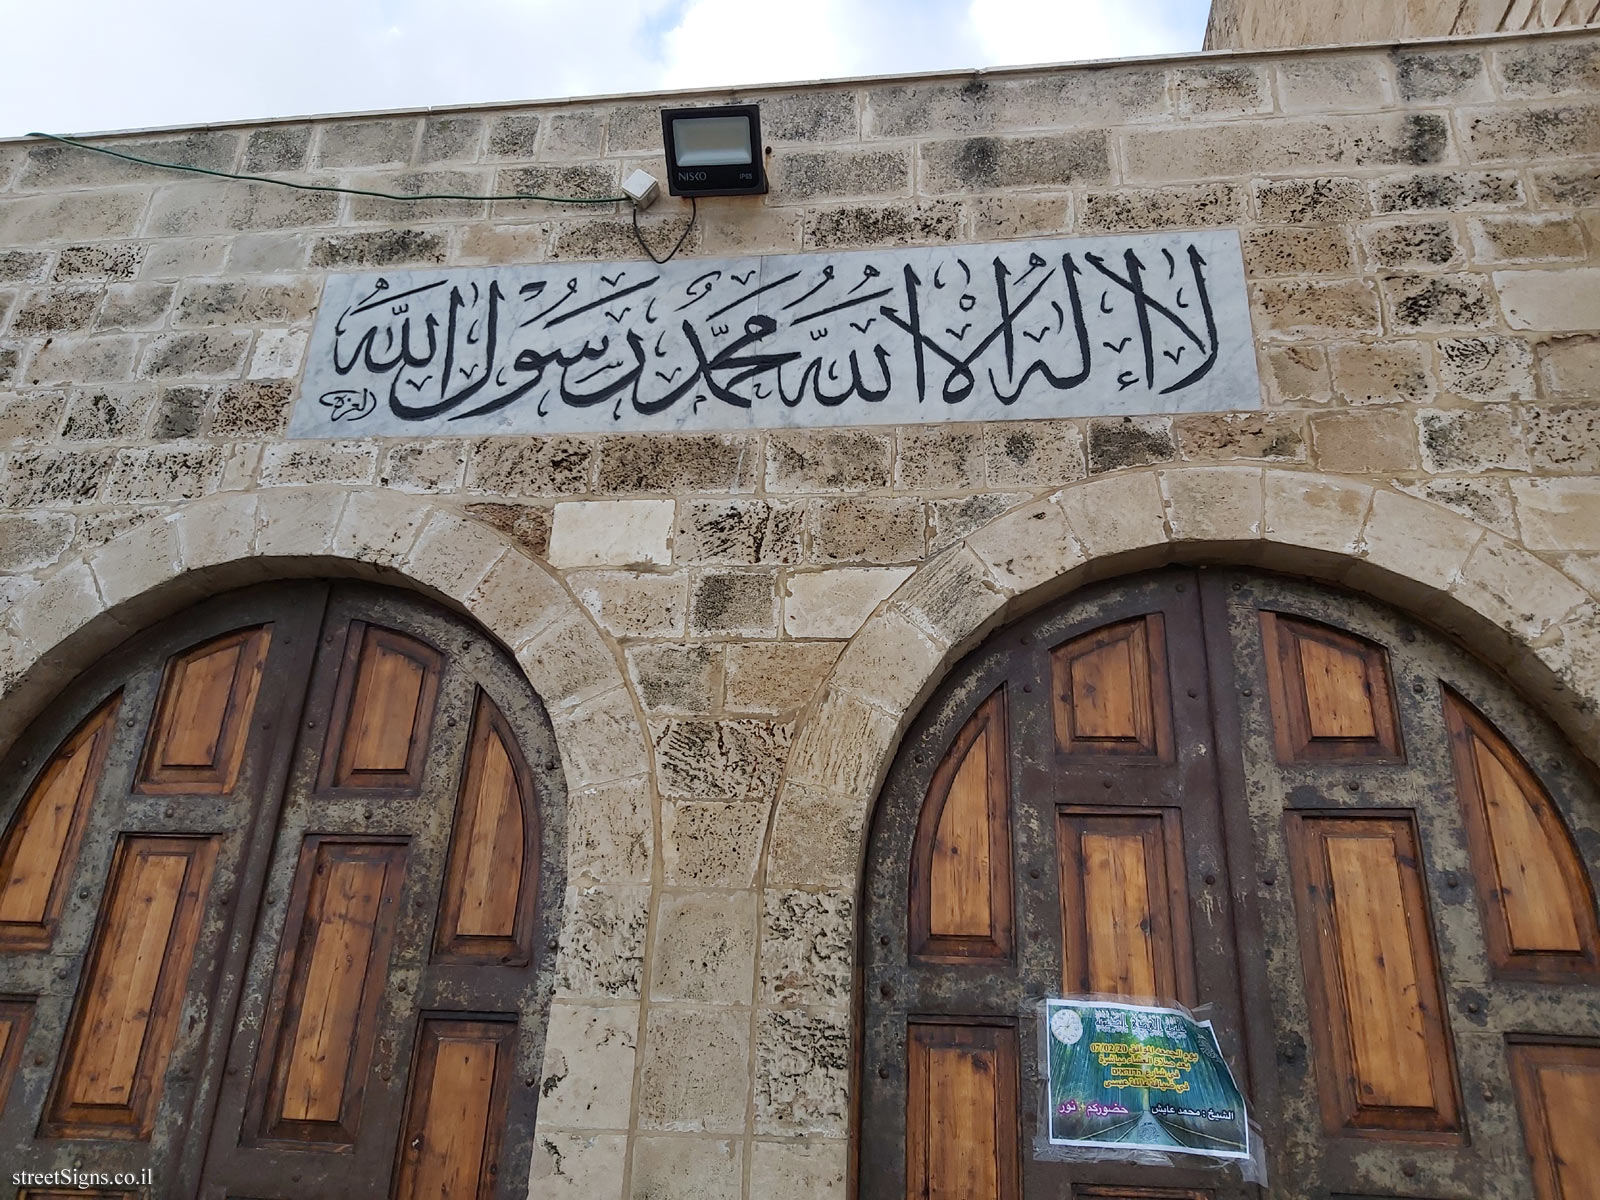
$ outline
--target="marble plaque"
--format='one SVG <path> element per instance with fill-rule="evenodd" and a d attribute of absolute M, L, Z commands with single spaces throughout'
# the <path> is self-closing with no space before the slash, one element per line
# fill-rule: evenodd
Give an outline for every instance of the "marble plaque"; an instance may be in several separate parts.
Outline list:
<path fill-rule="evenodd" d="M 292 420 L 290 436 L 312 438 L 376 436 L 726 430 L 1258 409 L 1260 392 L 1237 232 L 1228 230 L 737 259 L 451 268 L 334 276 L 327 279 Z"/>

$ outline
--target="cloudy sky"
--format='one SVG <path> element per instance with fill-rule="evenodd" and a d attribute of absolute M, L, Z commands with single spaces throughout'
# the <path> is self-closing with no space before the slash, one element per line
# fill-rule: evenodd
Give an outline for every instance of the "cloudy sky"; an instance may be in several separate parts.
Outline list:
<path fill-rule="evenodd" d="M 1209 0 L 430 0 L 277 0 L 251 5 L 225 0 L 0 0 L 0 26 L 11 49 L 0 77 L 0 138 L 37 130 L 62 133 L 336 112 L 800 80 L 869 74 L 1066 61 L 1198 50 Z"/>

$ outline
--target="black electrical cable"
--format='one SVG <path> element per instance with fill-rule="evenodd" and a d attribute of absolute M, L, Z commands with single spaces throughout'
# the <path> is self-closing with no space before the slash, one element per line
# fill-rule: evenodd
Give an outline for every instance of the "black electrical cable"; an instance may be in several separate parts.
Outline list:
<path fill-rule="evenodd" d="M 234 173 L 190 165 L 159 161 L 53 134 L 34 132 L 25 136 L 42 138 L 84 150 L 114 157 L 142 165 L 233 180 L 262 183 L 306 191 L 335 193 L 370 197 L 403 202 L 415 202 L 437 200 L 486 201 L 532 201 L 573 204 L 611 204 L 628 200 L 627 196 L 583 197 L 548 196 L 524 193 L 480 195 L 437 193 L 407 195 L 333 185 L 304 183 L 264 176 Z"/>
<path fill-rule="evenodd" d="M 638 221 L 639 207 L 635 205 L 632 218 L 634 234 L 640 246 L 654 263 L 661 266 L 670 261 L 682 247 L 694 227 L 697 216 L 697 202 L 695 197 L 691 196 L 691 217 L 670 252 L 663 258 L 657 258 L 653 251 L 644 239 Z"/>

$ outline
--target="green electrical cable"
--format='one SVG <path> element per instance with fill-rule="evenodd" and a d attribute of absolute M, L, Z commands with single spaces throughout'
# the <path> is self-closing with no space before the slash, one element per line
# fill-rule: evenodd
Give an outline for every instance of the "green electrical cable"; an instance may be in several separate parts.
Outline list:
<path fill-rule="evenodd" d="M 84 150 L 119 158 L 142 165 L 233 180 L 264 183 L 305 191 L 324 192 L 363 196 L 403 202 L 415 202 L 435 200 L 490 201 L 534 201 L 571 204 L 611 204 L 626 201 L 627 196 L 585 197 L 562 197 L 533 194 L 479 195 L 440 193 L 406 195 L 332 185 L 303 183 L 263 176 L 233 173 L 186 164 L 162 162 L 48 133 L 34 132 L 25 136 L 46 139 Z"/>

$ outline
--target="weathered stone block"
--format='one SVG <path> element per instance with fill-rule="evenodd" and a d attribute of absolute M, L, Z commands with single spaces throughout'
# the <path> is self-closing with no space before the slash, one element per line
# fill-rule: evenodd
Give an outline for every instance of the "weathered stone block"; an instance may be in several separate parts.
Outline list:
<path fill-rule="evenodd" d="M 1522 98 L 1540 98 L 1566 93 L 1592 94 L 1600 90 L 1600 50 L 1591 39 L 1541 42 L 1496 47 L 1492 58 L 1505 95 Z"/>
<path fill-rule="evenodd" d="M 1409 413 L 1401 410 L 1379 410 L 1315 414 L 1310 419 L 1315 461 L 1322 470 L 1346 474 L 1359 474 L 1412 470 L 1418 466 L 1417 432 Z"/>
<path fill-rule="evenodd" d="M 742 1145 L 738 1141 L 679 1137 L 639 1137 L 634 1140 L 629 1200 L 738 1200 L 743 1194 Z"/>
<path fill-rule="evenodd" d="M 157 329 L 164 323 L 176 291 L 173 284 L 113 284 L 106 291 L 105 298 L 94 324 L 96 331 L 145 331 Z"/>
<path fill-rule="evenodd" d="M 750 1020 L 747 1012 L 725 1009 L 656 1009 L 649 1014 L 639 1092 L 637 1120 L 642 1128 L 690 1132 L 743 1132 L 749 1091 Z"/>
<path fill-rule="evenodd" d="M 1457 512 L 1474 522 L 1507 536 L 1516 536 L 1515 517 L 1508 483 L 1505 479 L 1447 477 L 1405 482 L 1392 480 L 1392 485 L 1401 491 Z"/>
<path fill-rule="evenodd" d="M 543 154 L 547 157 L 596 157 L 603 153 L 605 134 L 605 113 L 588 109 L 572 108 L 555 111 L 547 116 Z"/>
<path fill-rule="evenodd" d="M 483 438 L 470 446 L 466 486 L 471 490 L 514 496 L 560 495 L 587 491 L 594 451 L 590 443 L 571 437 L 533 438 Z"/>
<path fill-rule="evenodd" d="M 553 513 L 552 508 L 544 505 L 531 504 L 475 503 L 464 506 L 467 512 L 472 516 L 499 531 L 533 557 L 543 558 L 547 552 Z"/>
<path fill-rule="evenodd" d="M 1402 275 L 1386 277 L 1380 283 L 1394 330 L 1406 332 L 1488 328 L 1497 322 L 1494 299 L 1484 276 L 1470 274 Z"/>
<path fill-rule="evenodd" d="M 1523 443 L 1521 423 L 1514 410 L 1503 406 L 1485 405 L 1467 410 L 1423 410 L 1417 414 L 1423 468 L 1431 473 L 1476 473 L 1494 469 L 1527 470 L 1530 462 Z"/>
<path fill-rule="evenodd" d="M 1261 223 L 1307 225 L 1344 223 L 1370 215 L 1372 208 L 1365 185 L 1361 181 L 1350 178 L 1257 179 L 1252 181 L 1253 205 Z"/>
<path fill-rule="evenodd" d="M 323 226 L 337 223 L 340 205 L 337 195 L 297 191 L 262 183 L 230 183 L 180 184 L 161 190 L 151 204 L 145 227 L 148 234 L 163 237 Z"/>
<path fill-rule="evenodd" d="M 625 1135 L 601 1136 L 542 1130 L 534 1145 L 529 1184 L 529 1200 L 590 1200 L 597 1197 L 622 1197 L 627 1166 L 628 1139 Z"/>
<path fill-rule="evenodd" d="M 688 577 L 684 574 L 666 575 L 611 571 L 580 571 L 568 576 L 568 582 L 578 599 L 595 617 L 607 632 L 617 637 L 683 636 L 688 605 Z"/>
<path fill-rule="evenodd" d="M 146 246 L 136 243 L 69 246 L 61 250 L 51 277 L 54 282 L 103 281 L 120 281 L 135 278 L 147 252 Z"/>
<path fill-rule="evenodd" d="M 773 203 L 793 203 L 817 198 L 838 199 L 910 193 L 912 162 L 909 150 L 847 148 L 811 151 L 791 151 L 773 157 L 769 162 L 768 172 L 773 186 Z"/>
<path fill-rule="evenodd" d="M 644 887 L 568 888 L 556 966 L 558 994 L 579 997 L 638 999 L 640 992 L 649 905 L 650 890 Z"/>
<path fill-rule="evenodd" d="M 1343 229 L 1335 227 L 1275 227 L 1249 231 L 1242 237 L 1242 248 L 1247 276 L 1251 278 L 1312 274 L 1347 273 L 1354 269 L 1354 256 L 1349 237 Z"/>
<path fill-rule="evenodd" d="M 31 357 L 26 378 L 33 386 L 67 383 L 109 382 L 132 379 L 137 338 L 121 335 L 91 337 L 59 336 L 45 344 Z"/>
<path fill-rule="evenodd" d="M 1571 205 L 1591 207 L 1600 203 L 1600 174 L 1592 162 L 1584 163 L 1537 168 L 1531 172 L 1539 199 L 1545 204 L 1551 206 Z"/>
<path fill-rule="evenodd" d="M 0 282 L 43 282 L 47 275 L 51 257 L 46 253 L 17 250 L 0 251 Z"/>
<path fill-rule="evenodd" d="M 1464 172 L 1422 172 L 1377 180 L 1372 185 L 1374 207 L 1378 213 L 1429 211 L 1448 211 L 1516 206 L 1525 202 L 1522 182 L 1514 172 Z"/>
<path fill-rule="evenodd" d="M 1172 435 L 1172 419 L 1168 417 L 1121 417 L 1093 419 L 1089 422 L 1088 439 L 1088 467 L 1091 474 L 1170 461 L 1178 456 Z"/>
<path fill-rule="evenodd" d="M 11 318 L 10 333 L 14 336 L 52 335 L 57 333 L 88 329 L 102 295 L 101 288 L 81 287 L 38 289 L 26 292 Z"/>
<path fill-rule="evenodd" d="M 171 175 L 159 169 L 57 143 L 39 142 L 29 144 L 26 159 L 16 185 L 17 189 L 54 189 L 99 188 L 134 182 L 170 179 Z M 232 170 L 239 147 L 240 135 L 228 130 L 199 130 L 178 135 L 130 140 L 106 140 L 105 147 L 159 162 L 189 164 L 213 170 Z"/>
<path fill-rule="evenodd" d="M 312 246 L 310 262 L 313 267 L 346 270 L 414 264 L 440 264 L 446 260 L 448 244 L 443 234 L 414 229 L 388 229 L 374 232 L 335 235 L 318 238 Z"/>
<path fill-rule="evenodd" d="M 916 697 L 924 681 L 932 676 L 945 655 L 945 648 L 902 612 L 892 609 L 865 627 L 846 649 L 830 677 L 830 685 L 851 692 L 884 709 L 897 712 L 907 709 Z"/>
<path fill-rule="evenodd" d="M 1545 472 L 1600 475 L 1600 405 L 1547 406 L 1523 408 L 1522 413 L 1531 464 L 1535 471 Z"/>
<path fill-rule="evenodd" d="M 1600 551 L 1600 478 L 1513 479 L 1511 485 L 1524 543 L 1531 549 Z M 1507 584 L 1513 594 L 1516 584 Z"/>
<path fill-rule="evenodd" d="M 842 1138 L 825 1140 L 756 1141 L 751 1147 L 751 1194 L 766 1200 L 811 1200 L 822 1196 L 840 1197 L 845 1194 L 849 1143 Z"/>
<path fill-rule="evenodd" d="M 1072 197 L 1067 194 L 1018 193 L 975 197 L 964 205 L 977 241 L 1048 237 L 1065 232 L 1072 226 Z"/>
<path fill-rule="evenodd" d="M 1278 404 L 1295 406 L 1325 404 L 1331 397 L 1331 380 L 1325 351 L 1319 346 L 1266 346 L 1258 355 L 1263 361 L 1262 374 L 1268 397 Z"/>
<path fill-rule="evenodd" d="M 152 339 L 140 360 L 139 373 L 144 378 L 225 378 L 241 374 L 250 343 L 249 332 L 230 331 L 199 331 L 163 334 Z"/>
<path fill-rule="evenodd" d="M 768 890 L 762 899 L 762 940 L 759 996 L 763 1004 L 805 1004 L 844 1005 L 849 1002 L 854 934 L 854 906 L 851 894 Z"/>
<path fill-rule="evenodd" d="M 1481 262 L 1496 263 L 1535 262 L 1549 260 L 1582 260 L 1585 256 L 1582 226 L 1570 218 L 1554 215 L 1509 215 L 1471 218 L 1468 224 L 1475 259 Z"/>
<path fill-rule="evenodd" d="M 746 718 L 720 721 L 670 720 L 652 725 L 659 786 L 663 796 L 688 799 L 772 799 L 790 746 L 790 726 L 759 719 Z"/>
<path fill-rule="evenodd" d="M 1079 226 L 1084 231 L 1139 231 L 1236 225 L 1242 222 L 1245 208 L 1244 193 L 1238 185 L 1229 183 L 1205 183 L 1196 185 L 1158 188 L 1127 188 L 1110 191 L 1089 191 L 1082 199 Z"/>
<path fill-rule="evenodd" d="M 773 637 L 777 634 L 778 612 L 777 581 L 775 572 L 759 570 L 714 569 L 697 572 L 690 592 L 688 630 L 691 636 Z"/>
<path fill-rule="evenodd" d="M 744 801 L 662 801 L 662 841 L 665 878 L 668 883 L 687 886 L 748 888 L 754 880 L 768 821 L 768 805 Z"/>
<path fill-rule="evenodd" d="M 649 783 L 643 778 L 606 785 L 569 795 L 568 866 L 571 875 L 605 882 L 648 883 L 654 854 L 653 821 Z"/>
<path fill-rule="evenodd" d="M 985 480 L 985 452 L 982 425 L 903 426 L 896 431 L 897 450 L 894 472 L 894 483 L 897 489 L 952 489 L 969 490 L 982 487 Z"/>
<path fill-rule="evenodd" d="M 718 708 L 721 700 L 723 648 L 715 645 L 666 643 L 629 646 L 626 652 L 628 671 L 643 708 L 652 713 L 692 716 L 711 712 Z"/>
<path fill-rule="evenodd" d="M 783 625 L 786 636 L 804 638 L 849 638 L 855 634 L 869 615 L 912 573 L 910 567 L 870 568 L 841 567 L 821 571 L 795 572 L 787 576 L 783 605 Z"/>
<path fill-rule="evenodd" d="M 1130 181 L 1193 179 L 1216 175 L 1220 163 L 1248 163 L 1257 172 L 1403 164 L 1422 165 L 1445 161 L 1452 152 L 1448 123 L 1441 114 L 1354 116 L 1338 120 L 1290 118 L 1191 126 L 1182 130 L 1140 131 L 1123 135 L 1123 147 L 1126 176 Z"/>
<path fill-rule="evenodd" d="M 668 436 L 642 435 L 608 437 L 600 442 L 596 490 L 603 492 L 752 492 L 760 473 L 758 444 L 754 438 L 739 434 L 693 434 Z"/>
<path fill-rule="evenodd" d="M 1482 56 L 1478 53 L 1442 51 L 1397 52 L 1393 57 L 1400 98 L 1405 101 L 1471 101 L 1492 99 L 1493 91 Z"/>
<path fill-rule="evenodd" d="M 989 481 L 992 486 L 1020 487 L 1057 485 L 1084 478 L 1087 473 L 1083 432 L 1076 424 L 1066 421 L 1010 421 L 990 423 L 983 428 Z"/>
<path fill-rule="evenodd" d="M 557 566 L 624 566 L 644 564 L 664 564 L 670 561 L 670 541 L 674 520 L 674 502 L 667 500 L 566 501 L 555 506 L 549 554 L 550 561 Z"/>
<path fill-rule="evenodd" d="M 541 123 L 539 115 L 530 113 L 508 113 L 493 117 L 489 126 L 487 154 L 491 157 L 533 158 L 536 152 L 538 135 Z"/>
<path fill-rule="evenodd" d="M 13 573 L 35 571 L 56 563 L 71 544 L 77 520 L 66 513 L 30 512 L 19 514 L 0 514 L 0 572 Z"/>
<path fill-rule="evenodd" d="M 926 553 L 926 515 L 921 501 L 913 498 L 859 498 L 853 499 L 814 501 L 811 506 L 811 528 L 809 562 L 885 564 L 919 561 Z"/>
<path fill-rule="evenodd" d="M 1060 186 L 1069 183 L 1106 183 L 1110 177 L 1110 153 L 1106 134 L 1097 131 L 1069 135 L 1010 137 L 985 136 L 923 143 L 920 152 L 919 187 L 929 193 L 987 191 L 1020 187 Z"/>
<path fill-rule="evenodd" d="M 766 445 L 766 488 L 772 492 L 820 492 L 870 490 L 888 488 L 893 445 L 889 434 L 863 430 L 825 430 L 771 432 Z"/>
<path fill-rule="evenodd" d="M 749 1004 L 755 983 L 756 897 L 754 892 L 733 892 L 669 894 L 661 897 L 657 905 L 650 989 L 650 1000 L 690 1001 L 708 1004 Z"/>
<path fill-rule="evenodd" d="M 803 228 L 803 249 L 810 250 L 874 248 L 953 242 L 961 237 L 961 207 L 951 200 L 832 207 L 809 210 Z"/>
<path fill-rule="evenodd" d="M 842 796 L 823 789 L 792 782 L 785 786 L 774 821 L 771 850 L 767 860 L 767 884 L 850 889 L 858 878 L 864 840 L 863 823 L 867 817 L 867 806 L 858 798 Z"/>
<path fill-rule="evenodd" d="M 312 134 L 312 125 L 276 125 L 251 131 L 246 143 L 242 168 L 247 173 L 299 172 L 305 168 Z"/>
<path fill-rule="evenodd" d="M 352 178 L 349 186 L 366 190 L 406 196 L 439 195 L 488 195 L 492 178 L 487 171 L 434 170 L 359 175 Z M 468 200 L 388 200 L 370 196 L 356 196 L 351 199 L 350 219 L 355 222 L 380 222 L 398 224 L 430 221 L 479 219 L 487 214 L 487 202 Z"/>
<path fill-rule="evenodd" d="M 1375 266 L 1397 268 L 1427 268 L 1454 264 L 1463 257 L 1453 226 L 1448 220 L 1421 220 L 1382 223 L 1362 226 L 1361 239 L 1369 262 Z"/>
<path fill-rule="evenodd" d="M 1001 128 L 1051 126 L 1096 128 L 1157 117 L 1169 111 L 1165 72 L 1156 66 L 1106 67 L 1052 77 L 995 78 L 892 84 L 868 89 L 866 107 L 867 132 L 870 136 L 889 137 L 990 131 Z"/>
<path fill-rule="evenodd" d="M 1268 469 L 1264 480 L 1263 535 L 1268 541 L 1347 556 L 1356 553 L 1372 499 L 1372 489 L 1366 486 L 1299 473 Z"/>
<path fill-rule="evenodd" d="M 1514 271 L 1494 272 L 1493 279 L 1507 323 L 1515 329 L 1589 332 L 1600 328 L 1600 268 L 1569 268 L 1557 271 Z"/>
<path fill-rule="evenodd" d="M 1474 400 L 1507 400 L 1532 398 L 1535 393 L 1533 374 L 1533 354 L 1527 343 L 1519 339 L 1493 336 L 1439 339 L 1435 344 L 1438 357 L 1440 383 L 1445 390 Z"/>
<path fill-rule="evenodd" d="M 1382 331 L 1378 295 L 1371 280 L 1343 280 L 1333 281 L 1296 280 L 1252 284 L 1252 311 L 1259 319 L 1258 328 L 1268 336 L 1293 338 L 1346 336 L 1352 334 L 1379 335 Z"/>
<path fill-rule="evenodd" d="M 475 161 L 483 139 L 484 121 L 481 117 L 461 115 L 434 115 L 424 119 L 416 160 L 420 163 L 448 161 Z"/>
<path fill-rule="evenodd" d="M 1063 578 L 1083 563 L 1084 553 L 1068 524 L 1064 512 L 1053 501 L 1043 500 L 1011 513 L 977 530 L 967 541 L 967 546 L 983 563 L 1000 588 L 1012 595 L 1019 595 Z M 931 675 L 931 666 L 913 681 L 918 686 Z M 916 695 L 914 691 L 905 697 L 905 708 Z"/>
<path fill-rule="evenodd" d="M 1330 352 L 1335 396 L 1347 404 L 1358 405 L 1400 403 L 1426 403 L 1437 393 L 1426 343 L 1407 341 L 1389 341 L 1376 343 L 1352 343 L 1335 345 Z"/>
<path fill-rule="evenodd" d="M 460 488 L 467 460 L 466 444 L 457 439 L 408 443 L 391 447 L 384 458 L 377 478 L 381 485 L 412 493 L 454 492 Z"/>
<path fill-rule="evenodd" d="M 154 398 L 154 389 L 144 387 L 126 388 L 102 388 L 76 389 L 72 394 L 61 436 L 67 440 L 131 440 L 139 434 Z"/>
<path fill-rule="evenodd" d="M 264 451 L 259 480 L 264 487 L 322 484 L 358 484 L 371 482 L 376 471 L 377 449 L 376 444 L 350 441 L 324 442 L 282 442 L 270 446 Z"/>
<path fill-rule="evenodd" d="M 1193 461 L 1221 461 L 1237 459 L 1253 459 L 1273 461 L 1304 461 L 1307 454 L 1303 418 L 1297 414 L 1262 413 L 1186 414 L 1174 418 L 1173 427 L 1183 458 Z"/>
<path fill-rule="evenodd" d="M 952 647 L 963 645 L 978 634 L 1003 605 L 1007 597 L 988 573 L 983 561 L 969 549 L 959 545 L 931 560 L 917 571 L 896 594 L 893 603 L 942 645 Z"/>
<path fill-rule="evenodd" d="M 850 1062 L 848 1009 L 775 1009 L 759 1012 L 756 1030 L 756 1130 L 761 1133 L 819 1133 L 843 1136 L 848 1114 L 847 1090 Z"/>
<path fill-rule="evenodd" d="M 1282 110 L 1287 113 L 1320 113 L 1381 108 L 1390 104 L 1392 91 L 1388 74 L 1380 59 L 1366 54 L 1351 54 L 1334 57 L 1286 56 L 1275 63 L 1278 95 Z"/>
<path fill-rule="evenodd" d="M 552 1126 L 582 1129 L 627 1129 L 631 1089 L 617 1086 L 618 1079 L 632 1079 L 636 1064 L 639 1011 L 634 1005 L 583 1007 L 557 1002 L 550 1007 L 541 1080 L 540 1119 Z"/>
<path fill-rule="evenodd" d="M 112 503 L 140 502 L 153 503 L 195 498 L 214 490 L 219 482 L 222 465 L 222 450 L 215 446 L 170 446 L 141 449 L 124 449 L 117 453 L 115 466 L 105 489 L 105 499 Z"/>
<path fill-rule="evenodd" d="M 1589 103 L 1520 108 L 1463 110 L 1458 117 L 1465 130 L 1467 150 L 1473 161 L 1486 162 L 1517 159 L 1567 157 L 1600 153 L 1600 104 Z"/>
<path fill-rule="evenodd" d="M 418 121 L 414 118 L 348 121 L 321 125 L 316 161 L 320 167 L 346 167 L 406 163 L 410 161 L 418 132 Z"/>
<path fill-rule="evenodd" d="M 804 642 L 773 641 L 732 643 L 726 647 L 722 702 L 728 710 L 783 715 L 793 713 L 808 704 L 829 673 L 842 648 L 842 643 L 834 641 Z"/>
<path fill-rule="evenodd" d="M 1180 470 L 1158 472 L 1168 527 L 1173 542 L 1196 541 L 1212 544 L 1250 544 L 1261 537 L 1263 522 L 1263 475 L 1259 468 L 1235 467 L 1191 467 Z"/>
<path fill-rule="evenodd" d="M 801 559 L 804 509 L 797 504 L 770 503 L 763 500 L 706 500 L 683 500 L 679 505 L 679 521 L 674 541 L 674 556 L 679 563 L 716 562 L 759 564 L 795 563 Z"/>

